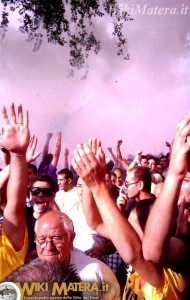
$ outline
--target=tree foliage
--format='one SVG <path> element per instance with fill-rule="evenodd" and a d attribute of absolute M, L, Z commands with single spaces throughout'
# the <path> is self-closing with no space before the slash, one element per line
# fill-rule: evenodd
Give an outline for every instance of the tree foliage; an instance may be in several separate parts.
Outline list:
<path fill-rule="evenodd" d="M 7 30 L 9 23 L 9 16 L 10 12 L 17 12 L 19 16 L 19 30 L 23 33 L 27 34 L 27 41 L 33 42 L 33 50 L 37 51 L 40 47 L 44 37 L 46 34 L 48 42 L 60 45 L 60 46 L 69 45 L 70 53 L 70 66 L 80 68 L 84 66 L 91 50 L 92 50 L 97 54 L 100 49 L 100 41 L 97 36 L 94 24 L 94 19 L 103 17 L 107 15 L 111 17 L 113 28 L 113 32 L 114 40 L 117 46 L 117 54 L 123 56 L 125 60 L 129 58 L 127 51 L 126 43 L 127 41 L 123 29 L 124 22 L 132 19 L 127 12 L 121 10 L 116 0 L 34 0 L 1 0 L 3 8 L 2 10 L 1 29 L 5 31 Z"/>

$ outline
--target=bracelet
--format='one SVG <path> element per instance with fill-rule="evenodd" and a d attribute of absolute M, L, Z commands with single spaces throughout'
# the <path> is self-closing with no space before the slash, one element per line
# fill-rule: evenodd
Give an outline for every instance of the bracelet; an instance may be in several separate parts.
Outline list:
<path fill-rule="evenodd" d="M 1 151 L 5 153 L 9 153 L 9 151 L 5 148 L 1 147 Z"/>

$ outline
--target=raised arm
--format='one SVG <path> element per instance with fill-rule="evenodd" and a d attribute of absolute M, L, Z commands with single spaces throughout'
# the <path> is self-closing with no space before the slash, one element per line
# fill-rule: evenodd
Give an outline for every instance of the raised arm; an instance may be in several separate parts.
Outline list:
<path fill-rule="evenodd" d="M 65 168 L 69 169 L 69 164 L 68 160 L 69 152 L 69 148 L 66 147 L 64 150 L 63 157 L 63 168 Z"/>
<path fill-rule="evenodd" d="M 127 170 L 129 166 L 125 160 L 124 160 L 122 156 L 120 146 L 121 148 L 122 140 L 118 140 L 116 148 L 117 158 L 118 161 L 123 168 Z"/>
<path fill-rule="evenodd" d="M 133 266 L 136 271 L 140 273 L 142 277 L 150 283 L 156 286 L 162 286 L 163 282 L 162 271 L 156 265 L 144 260 L 142 253 L 142 247 L 141 242 L 136 232 L 116 206 L 105 183 L 105 174 L 106 164 L 104 152 L 100 146 L 98 150 L 98 159 L 90 148 L 88 144 L 78 145 L 76 150 L 74 152 L 73 166 L 78 174 L 90 189 L 92 193 L 105 226 L 109 236 L 113 243 L 124 260 Z"/>
<path fill-rule="evenodd" d="M 147 222 L 143 244 L 143 251 L 145 258 L 157 262 L 168 259 L 166 257 L 168 252 L 170 261 L 175 261 L 180 260 L 183 255 L 185 250 L 183 244 L 179 239 L 173 238 L 171 240 L 171 236 L 176 220 L 177 201 L 178 200 L 182 182 L 188 171 L 188 154 L 190 150 L 190 138 L 189 134 L 190 130 L 190 113 L 184 117 L 177 126 L 171 154 L 171 158 L 167 175 L 162 189 L 152 209 Z M 169 251 L 171 249 L 173 242 L 175 251 Z"/>
<path fill-rule="evenodd" d="M 50 139 L 52 138 L 53 134 L 51 133 L 47 133 L 46 140 L 44 145 L 43 152 L 42 154 L 43 158 L 47 155 L 49 151 L 49 147 Z"/>
<path fill-rule="evenodd" d="M 11 242 L 13 246 L 17 251 L 21 249 L 23 245 L 24 241 L 25 229 L 25 202 L 27 191 L 27 171 L 26 156 L 26 152 L 29 142 L 28 115 L 28 111 L 23 114 L 21 105 L 18 106 L 18 116 L 16 117 L 15 109 L 13 102 L 10 107 L 10 117 L 8 117 L 6 108 L 3 106 L 1 114 L 4 123 L 4 127 L 0 136 L 0 145 L 4 147 L 10 151 L 11 160 L 10 165 L 10 172 L 7 189 L 7 203 L 4 211 L 3 228 L 7 236 Z"/>
<path fill-rule="evenodd" d="M 58 132 L 57 135 L 57 139 L 54 152 L 52 162 L 51 164 L 56 168 L 58 163 L 59 158 L 61 150 L 61 144 L 62 140 L 61 142 L 62 137 L 61 132 Z"/>
<path fill-rule="evenodd" d="M 119 166 L 119 162 L 118 162 L 117 158 L 113 152 L 112 147 L 107 147 L 107 149 L 109 152 L 113 160 L 114 164 L 114 168 L 115 168 Z"/>

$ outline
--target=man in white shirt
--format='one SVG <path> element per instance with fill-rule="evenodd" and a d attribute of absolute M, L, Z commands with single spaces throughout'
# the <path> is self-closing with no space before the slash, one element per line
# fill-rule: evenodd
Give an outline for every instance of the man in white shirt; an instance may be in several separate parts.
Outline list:
<path fill-rule="evenodd" d="M 73 186 L 73 175 L 71 171 L 69 169 L 65 168 L 66 169 L 63 169 L 58 172 L 58 182 L 59 190 L 56 194 L 55 199 L 55 201 L 59 207 L 61 211 L 66 213 L 68 211 L 78 202 L 77 192 L 76 187 Z"/>

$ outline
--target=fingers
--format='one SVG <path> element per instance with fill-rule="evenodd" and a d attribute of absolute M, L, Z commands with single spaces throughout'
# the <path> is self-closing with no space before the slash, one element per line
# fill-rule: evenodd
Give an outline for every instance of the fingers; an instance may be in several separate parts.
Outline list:
<path fill-rule="evenodd" d="M 19 124 L 23 124 L 23 115 L 22 106 L 20 103 L 18 106 L 18 119 L 17 123 Z"/>
<path fill-rule="evenodd" d="M 10 108 L 10 116 L 11 124 L 16 124 L 16 117 L 14 103 L 11 103 Z"/>
<path fill-rule="evenodd" d="M 7 113 L 6 108 L 7 107 L 3 106 L 1 112 L 2 117 L 4 125 L 6 125 L 10 124 L 9 121 Z"/>
<path fill-rule="evenodd" d="M 82 145 L 77 145 L 77 149 L 74 150 L 73 155 L 74 153 L 74 158 L 72 160 L 72 164 L 75 170 L 78 174 L 78 175 L 82 177 L 81 175 L 80 175 L 82 171 L 86 171 L 86 164 L 90 162 L 88 160 L 85 152 Z"/>
<path fill-rule="evenodd" d="M 28 111 L 25 111 L 23 117 L 23 126 L 26 128 L 28 128 L 29 124 L 29 116 Z"/>

